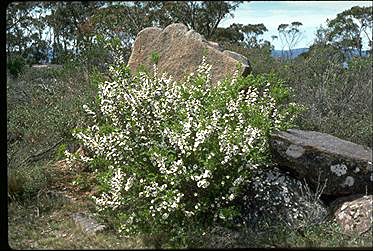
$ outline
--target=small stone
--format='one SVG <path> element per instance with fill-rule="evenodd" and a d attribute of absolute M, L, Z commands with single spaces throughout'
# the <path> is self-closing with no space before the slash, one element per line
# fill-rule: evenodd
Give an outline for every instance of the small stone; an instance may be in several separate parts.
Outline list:
<path fill-rule="evenodd" d="M 90 235 L 93 235 L 106 229 L 106 226 L 101 224 L 98 224 L 95 220 L 88 217 L 85 214 L 81 213 L 74 213 L 72 216 L 73 219 L 75 223 L 76 224 L 85 232 Z"/>
<path fill-rule="evenodd" d="M 340 225 L 343 232 L 348 235 L 352 235 L 356 234 L 361 235 L 371 235 L 372 233 L 373 216 L 372 215 L 373 211 L 372 207 L 373 201 L 373 195 L 365 196 L 359 196 L 355 195 L 353 196 L 341 197 L 332 203 L 330 207 L 335 220 Z"/>

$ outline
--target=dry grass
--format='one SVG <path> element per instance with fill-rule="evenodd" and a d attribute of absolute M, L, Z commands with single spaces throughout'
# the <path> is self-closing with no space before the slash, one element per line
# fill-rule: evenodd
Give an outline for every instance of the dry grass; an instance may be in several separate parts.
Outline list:
<path fill-rule="evenodd" d="M 139 240 L 124 239 L 117 236 L 113 232 L 109 231 L 92 236 L 87 235 L 76 227 L 70 215 L 78 208 L 69 206 L 64 206 L 55 210 L 37 215 L 32 207 L 20 207 L 15 205 L 11 205 L 8 210 L 9 218 L 8 243 L 11 248 L 16 249 L 125 249 L 140 248 L 145 245 Z"/>
<path fill-rule="evenodd" d="M 76 226 L 71 216 L 76 212 L 80 212 L 95 211 L 91 201 L 87 199 L 91 191 L 81 191 L 78 185 L 72 185 L 73 181 L 79 176 L 86 176 L 85 178 L 89 179 L 90 173 L 79 173 L 74 170 L 69 170 L 62 160 L 55 165 L 51 166 L 55 172 L 53 185 L 48 190 L 40 191 L 36 197 L 31 200 L 21 201 L 12 201 L 8 206 L 8 243 L 11 248 L 16 249 L 131 249 L 146 248 L 146 245 L 139 239 L 132 239 L 122 238 L 109 228 L 107 231 L 91 236 L 86 234 Z M 70 200 L 63 199 L 64 197 L 51 196 L 51 191 L 63 191 Z"/>

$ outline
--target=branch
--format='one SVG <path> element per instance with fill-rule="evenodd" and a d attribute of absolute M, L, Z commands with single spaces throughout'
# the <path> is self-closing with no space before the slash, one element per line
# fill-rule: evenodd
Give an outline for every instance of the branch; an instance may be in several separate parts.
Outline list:
<path fill-rule="evenodd" d="M 40 160 L 43 156 L 44 155 L 59 145 L 65 139 L 60 139 L 59 141 L 50 147 L 46 149 L 43 149 L 34 154 L 32 154 L 25 159 L 21 162 L 21 165 Z"/>
<path fill-rule="evenodd" d="M 25 14 L 24 14 L 17 19 L 16 20 L 15 22 L 10 25 L 10 26 L 6 28 L 6 31 L 8 31 L 20 23 L 25 19 L 24 17 L 26 17 L 27 18 L 30 13 L 31 13 L 31 9 L 27 9 Z M 17 16 L 17 13 L 16 14 Z"/>

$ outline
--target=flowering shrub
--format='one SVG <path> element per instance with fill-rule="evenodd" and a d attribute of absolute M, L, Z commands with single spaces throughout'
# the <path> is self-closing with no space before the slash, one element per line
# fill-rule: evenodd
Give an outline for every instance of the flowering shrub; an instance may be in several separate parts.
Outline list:
<path fill-rule="evenodd" d="M 250 178 L 250 172 L 260 165 L 270 165 L 268 135 L 274 129 L 285 129 L 291 125 L 297 110 L 296 104 L 286 104 L 289 93 L 283 86 L 281 81 L 272 75 L 237 77 L 237 72 L 231 77 L 219 83 L 210 83 L 210 65 L 206 64 L 204 57 L 195 74 L 191 74 L 181 83 L 177 83 L 165 75 L 159 76 L 155 65 L 153 76 L 140 72 L 134 78 L 124 64 L 119 63 L 110 67 L 113 82 L 100 82 L 98 96 L 99 110 L 94 111 L 87 106 L 83 107 L 95 124 L 91 127 L 75 130 L 74 135 L 92 152 L 93 157 L 76 156 L 66 152 L 70 161 L 83 161 L 98 169 L 102 190 L 101 196 L 93 198 L 99 211 L 115 215 L 119 221 L 118 230 L 125 233 L 150 232 L 156 228 L 168 231 L 177 231 L 178 227 L 185 226 L 186 222 L 194 220 L 205 223 L 231 219 L 237 212 L 233 202 L 239 195 L 244 183 Z"/>

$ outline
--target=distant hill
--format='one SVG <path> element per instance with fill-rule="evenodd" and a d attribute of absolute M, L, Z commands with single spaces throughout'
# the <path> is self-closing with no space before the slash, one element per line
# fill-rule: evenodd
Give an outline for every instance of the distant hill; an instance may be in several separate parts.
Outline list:
<path fill-rule="evenodd" d="M 285 51 L 279 50 L 273 50 L 272 53 L 272 57 L 278 58 L 285 57 L 290 52 L 287 50 L 283 50 Z M 294 58 L 300 55 L 301 53 L 306 52 L 310 49 L 308 48 L 297 48 L 292 50 L 292 54 L 291 58 Z"/>
<path fill-rule="evenodd" d="M 362 52 L 362 57 L 368 57 L 369 53 L 369 51 L 367 50 L 363 51 Z M 356 49 L 355 49 L 352 51 L 352 55 L 355 56 L 359 56 L 359 51 Z M 348 55 L 349 59 L 350 59 L 350 58 Z"/>
<path fill-rule="evenodd" d="M 301 54 L 309 51 L 309 48 L 298 48 L 292 50 L 292 54 L 291 58 L 295 58 Z M 285 57 L 289 51 L 288 50 L 284 50 L 283 52 L 280 50 L 273 50 L 272 53 L 272 57 L 278 58 Z M 359 51 L 356 49 L 355 48 L 352 52 L 353 56 L 359 56 Z M 368 50 L 364 50 L 366 51 L 362 51 L 362 55 L 363 57 L 367 57 L 368 55 Z"/>

